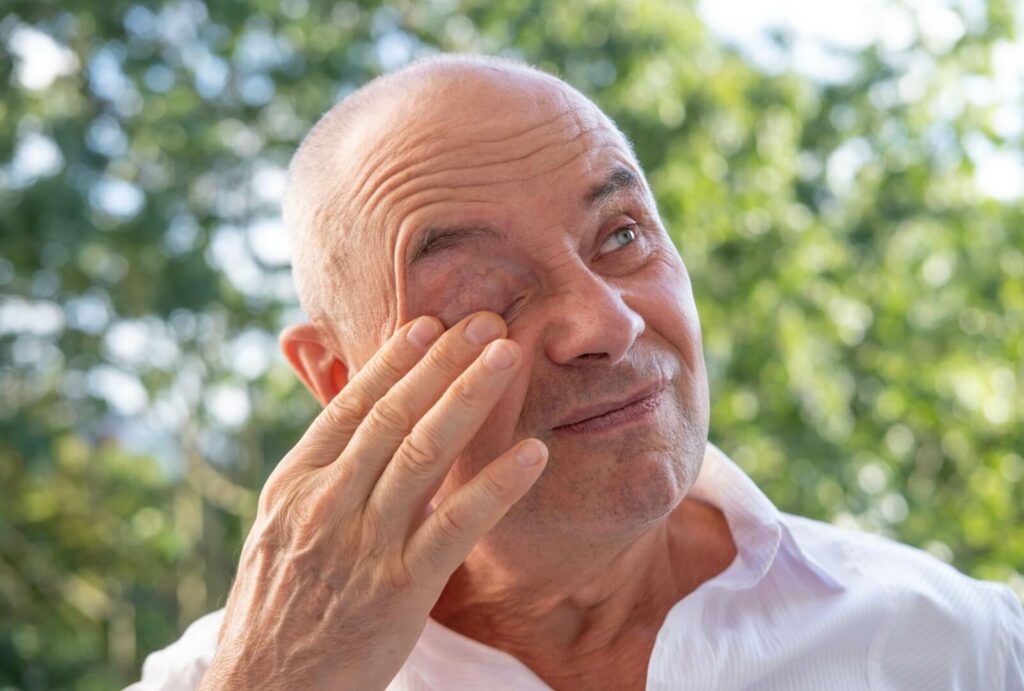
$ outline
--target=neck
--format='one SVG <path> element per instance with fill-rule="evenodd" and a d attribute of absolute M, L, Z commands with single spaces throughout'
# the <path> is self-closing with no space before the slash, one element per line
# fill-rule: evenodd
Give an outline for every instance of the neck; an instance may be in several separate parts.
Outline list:
<path fill-rule="evenodd" d="M 476 549 L 451 579 L 431 614 L 437 621 L 471 638 L 514 655 L 555 688 L 592 687 L 585 681 L 590 678 L 607 687 L 610 678 L 625 677 L 614 687 L 643 686 L 651 650 L 668 609 L 702 583 L 726 568 L 735 555 L 735 548 L 721 512 L 706 504 L 687 498 L 675 511 L 640 534 L 617 544 L 573 550 L 574 545 L 547 546 L 544 562 L 510 566 L 496 559 L 484 549 Z"/>

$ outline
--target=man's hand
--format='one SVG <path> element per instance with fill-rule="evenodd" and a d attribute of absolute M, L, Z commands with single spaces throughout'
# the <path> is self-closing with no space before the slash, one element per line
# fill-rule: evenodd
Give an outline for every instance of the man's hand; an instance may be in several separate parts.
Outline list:
<path fill-rule="evenodd" d="M 480 539 L 536 481 L 548 455 L 541 441 L 528 439 L 505 452 L 425 517 L 426 508 L 457 456 L 474 436 L 514 376 L 522 357 L 516 343 L 502 339 L 506 326 L 496 314 L 481 311 L 439 336 L 440 321 L 424 316 L 399 330 L 323 411 L 271 475 L 261 494 L 257 516 L 243 549 L 238 572 L 228 600 L 217 652 L 201 688 L 383 689 L 408 657 L 449 577 Z"/>

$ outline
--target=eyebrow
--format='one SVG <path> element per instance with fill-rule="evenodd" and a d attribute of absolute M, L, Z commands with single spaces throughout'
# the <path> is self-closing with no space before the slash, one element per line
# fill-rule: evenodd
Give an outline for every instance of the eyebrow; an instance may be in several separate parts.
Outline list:
<path fill-rule="evenodd" d="M 480 238 L 499 239 L 503 236 L 499 231 L 490 225 L 479 223 L 472 223 L 449 226 L 432 226 L 424 230 L 408 263 L 409 267 L 432 253 L 453 248 L 469 240 Z"/>
<path fill-rule="evenodd" d="M 448 226 L 432 226 L 423 231 L 408 262 L 409 267 L 429 255 L 454 248 L 469 240 L 482 238 L 493 239 L 500 239 L 504 236 L 498 229 L 484 223 L 471 223 Z M 582 206 L 587 209 L 597 206 L 623 190 L 639 190 L 640 184 L 638 176 L 624 166 L 617 166 L 612 169 L 604 180 L 590 187 L 581 199 Z"/>
<path fill-rule="evenodd" d="M 583 206 L 589 209 L 607 200 L 622 190 L 638 190 L 640 186 L 639 178 L 631 171 L 623 166 L 616 166 L 603 181 L 592 186 L 581 200 Z"/>

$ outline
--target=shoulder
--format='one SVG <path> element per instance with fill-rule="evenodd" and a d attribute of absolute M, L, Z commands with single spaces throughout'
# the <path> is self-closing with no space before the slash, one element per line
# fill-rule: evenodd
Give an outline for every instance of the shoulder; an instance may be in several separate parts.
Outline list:
<path fill-rule="evenodd" d="M 791 532 L 802 551 L 821 562 L 826 567 L 847 574 L 858 574 L 894 592 L 915 592 L 939 600 L 962 601 L 965 605 L 976 599 L 988 602 L 1001 601 L 1010 590 L 1007 586 L 972 578 L 923 550 L 880 535 L 840 527 L 814 520 L 789 514 L 782 514 L 783 523 Z"/>
<path fill-rule="evenodd" d="M 125 691 L 183 691 L 197 688 L 214 655 L 219 631 L 224 614 L 223 609 L 208 614 L 193 622 L 179 639 L 170 645 L 147 656 L 142 669 L 142 677 L 140 681 L 128 687 Z"/>
<path fill-rule="evenodd" d="M 1024 690 L 1024 609 L 1018 596 L 1007 585 L 974 579 L 922 550 L 881 536 L 840 527 L 783 513 L 782 520 L 807 558 L 814 560 L 848 588 L 850 599 L 884 607 L 888 619 L 876 642 L 880 673 L 887 677 L 905 678 L 942 669 L 948 674 L 987 685 L 991 679 L 1000 688 Z"/>

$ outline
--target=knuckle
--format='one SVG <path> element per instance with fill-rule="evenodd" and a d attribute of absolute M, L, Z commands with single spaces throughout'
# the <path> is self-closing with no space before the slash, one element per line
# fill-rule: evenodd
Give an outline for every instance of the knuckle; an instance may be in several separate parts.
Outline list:
<path fill-rule="evenodd" d="M 288 483 L 279 467 L 271 475 L 266 482 L 259 495 L 257 503 L 257 509 L 260 514 L 267 514 L 279 500 L 282 493 L 285 492 Z"/>
<path fill-rule="evenodd" d="M 267 516 L 274 514 L 282 508 L 296 501 L 300 492 L 298 477 L 293 477 L 281 471 L 275 471 L 266 482 L 258 498 L 258 510 L 260 514 Z"/>
<path fill-rule="evenodd" d="M 479 386 L 465 377 L 460 377 L 453 382 L 449 388 L 451 398 L 458 404 L 467 408 L 474 408 L 482 403 L 483 398 Z"/>
<path fill-rule="evenodd" d="M 414 476 L 419 478 L 432 476 L 437 465 L 437 459 L 442 455 L 443 447 L 436 435 L 425 429 L 406 438 L 401 447 L 400 454 L 403 466 Z"/>
<path fill-rule="evenodd" d="M 302 524 L 305 513 L 304 508 L 291 501 L 282 501 L 273 505 L 267 510 L 263 524 L 265 530 L 263 534 L 263 545 L 288 545 L 304 539 Z"/>
<path fill-rule="evenodd" d="M 265 502 L 261 496 L 260 518 L 262 526 L 278 540 L 294 549 L 310 548 L 327 540 L 347 521 L 351 511 L 350 504 L 333 489 L 326 473 L 321 472 L 305 476 L 301 479 L 277 486 Z"/>
<path fill-rule="evenodd" d="M 414 587 L 418 581 L 423 582 L 433 569 L 433 565 L 428 555 L 419 554 L 415 554 L 410 550 L 404 550 L 400 556 L 401 568 L 397 573 L 406 579 L 403 585 L 410 587 Z"/>
<path fill-rule="evenodd" d="M 373 408 L 373 403 L 363 394 L 353 391 L 349 392 L 343 392 L 336 397 L 325 410 L 325 421 L 334 429 L 354 429 L 362 419 L 366 417 Z"/>
<path fill-rule="evenodd" d="M 415 586 L 415 581 L 413 576 L 413 572 L 408 569 L 403 561 L 384 571 L 385 575 L 385 587 L 392 592 L 404 592 L 409 590 Z"/>
<path fill-rule="evenodd" d="M 413 422 L 407 410 L 400 404 L 389 398 L 383 398 L 374 406 L 370 415 L 374 426 L 379 430 L 397 435 L 404 435 L 412 426 Z"/>
<path fill-rule="evenodd" d="M 444 372 L 452 373 L 463 370 L 464 366 L 453 347 L 444 347 L 444 344 L 439 344 L 428 352 L 427 357 L 430 368 L 438 369 Z"/>
<path fill-rule="evenodd" d="M 322 492 L 311 496 L 297 497 L 283 508 L 282 516 L 288 523 L 296 545 L 301 546 L 308 546 L 316 542 L 318 536 L 331 528 L 332 507 Z"/>
<path fill-rule="evenodd" d="M 264 516 L 269 515 L 273 510 L 277 500 L 277 494 L 274 487 L 268 482 L 259 496 L 257 502 L 257 513 Z"/>
<path fill-rule="evenodd" d="M 486 495 L 494 499 L 503 500 L 507 499 L 513 492 L 513 488 L 490 472 L 484 471 L 480 476 L 481 486 Z"/>
<path fill-rule="evenodd" d="M 394 358 L 384 354 L 375 364 L 374 373 L 378 378 L 393 382 L 397 381 L 404 376 L 405 370 Z"/>
<path fill-rule="evenodd" d="M 435 513 L 437 531 L 444 540 L 449 542 L 459 540 L 466 532 L 466 523 L 465 519 L 452 509 L 441 509 Z"/>
<path fill-rule="evenodd" d="M 372 558 L 380 558 L 388 551 L 390 544 L 385 517 L 368 506 L 362 513 L 362 519 L 359 525 L 359 552 Z"/>

